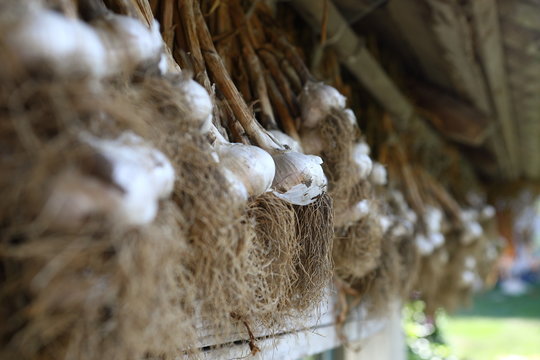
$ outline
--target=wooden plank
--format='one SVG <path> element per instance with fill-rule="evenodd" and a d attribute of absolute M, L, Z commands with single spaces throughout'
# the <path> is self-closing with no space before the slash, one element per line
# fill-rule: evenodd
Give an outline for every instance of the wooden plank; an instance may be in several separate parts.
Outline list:
<path fill-rule="evenodd" d="M 500 124 L 504 141 L 509 154 L 512 177 L 515 178 L 520 173 L 519 152 L 517 142 L 517 132 L 513 123 L 514 115 L 508 89 L 502 44 L 501 43 L 497 4 L 496 0 L 476 0 L 469 3 L 472 11 L 473 27 L 477 48 L 484 73 L 487 79 L 490 94 L 493 101 L 497 118 Z"/>
<path fill-rule="evenodd" d="M 203 353 L 203 359 L 236 359 L 249 357 L 251 359 L 296 359 L 315 354 L 340 346 L 342 342 L 333 324 L 317 326 L 292 332 L 285 332 L 272 337 L 257 337 L 256 344 L 261 350 L 257 355 L 251 356 L 250 348 L 248 343 L 238 341 L 234 343 L 224 344 L 220 347 L 206 349 Z M 368 338 L 382 330 L 386 324 L 386 320 L 375 319 L 366 320 L 364 315 L 361 319 L 354 319 L 349 321 L 344 324 L 343 331 L 349 341 L 357 341 Z"/>

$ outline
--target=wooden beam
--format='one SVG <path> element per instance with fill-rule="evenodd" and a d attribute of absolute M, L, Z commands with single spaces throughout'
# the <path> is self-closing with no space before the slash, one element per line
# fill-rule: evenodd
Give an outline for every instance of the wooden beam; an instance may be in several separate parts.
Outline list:
<path fill-rule="evenodd" d="M 499 122 L 506 149 L 508 150 L 513 175 L 514 179 L 520 171 L 520 163 L 519 149 L 517 143 L 517 132 L 513 123 L 514 115 L 508 88 L 503 51 L 500 34 L 497 4 L 497 0 L 475 0 L 469 2 L 472 14 L 472 24 L 475 36 L 476 46 L 484 73 L 486 77 L 490 95 L 493 102 L 497 118 Z"/>
<path fill-rule="evenodd" d="M 366 48 L 363 42 L 350 27 L 345 19 L 339 12 L 331 1 L 328 1 L 328 9 L 327 36 L 331 41 L 341 61 L 348 69 L 376 99 L 387 111 L 401 119 L 409 119 L 414 113 L 413 107 Z M 292 4 L 306 20 L 316 31 L 320 30 L 323 22 L 324 6 L 325 1 L 301 0 L 293 0 Z"/>
<path fill-rule="evenodd" d="M 420 109 L 428 113 L 426 117 L 437 130 L 446 137 L 454 141 L 471 146 L 479 146 L 484 143 L 491 130 L 491 120 L 483 113 L 459 99 L 437 88 L 416 82 L 409 87 L 415 102 Z"/>

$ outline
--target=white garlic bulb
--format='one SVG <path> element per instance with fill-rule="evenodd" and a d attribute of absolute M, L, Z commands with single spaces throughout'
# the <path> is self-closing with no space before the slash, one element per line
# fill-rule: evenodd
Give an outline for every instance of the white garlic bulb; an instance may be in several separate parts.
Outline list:
<path fill-rule="evenodd" d="M 69 18 L 50 10 L 32 7 L 25 13 L 14 27 L 5 32 L 6 45 L 21 62 L 27 66 L 41 69 L 45 66 L 55 74 L 61 76 L 84 75 L 100 78 L 107 74 L 107 50 L 98 35 L 92 27 L 81 21 Z"/>
<path fill-rule="evenodd" d="M 433 244 L 428 239 L 425 235 L 421 234 L 418 234 L 415 238 L 415 243 L 418 250 L 421 255 L 426 256 L 431 254 L 434 250 Z"/>
<path fill-rule="evenodd" d="M 302 153 L 303 153 L 303 150 L 301 144 L 290 136 L 279 130 L 272 130 L 268 131 L 279 143 L 286 146 L 291 150 L 295 152 Z"/>
<path fill-rule="evenodd" d="M 491 219 L 495 216 L 495 212 L 496 212 L 494 207 L 490 205 L 486 205 L 482 210 L 481 212 L 481 216 L 480 216 L 482 220 L 487 220 Z"/>
<path fill-rule="evenodd" d="M 387 232 L 392 226 L 394 223 L 393 219 L 388 216 L 381 215 L 379 218 L 379 223 L 381 227 L 383 234 Z"/>
<path fill-rule="evenodd" d="M 424 219 L 429 233 L 440 233 L 442 228 L 443 212 L 437 207 L 431 206 L 427 206 L 424 215 Z"/>
<path fill-rule="evenodd" d="M 248 200 L 250 195 L 243 181 L 239 177 L 239 176 L 229 169 L 223 166 L 221 169 L 222 174 L 227 182 L 226 186 L 229 191 L 229 193 L 234 199 L 238 203 L 243 203 Z"/>
<path fill-rule="evenodd" d="M 352 224 L 356 223 L 364 218 L 369 214 L 370 210 L 370 201 L 366 199 L 360 201 L 350 209 L 348 212 L 341 216 L 335 218 L 336 225 L 341 226 Z"/>
<path fill-rule="evenodd" d="M 465 259 L 465 260 L 464 264 L 467 269 L 471 269 L 471 270 L 475 268 L 477 263 L 475 258 L 471 256 L 467 256 Z"/>
<path fill-rule="evenodd" d="M 302 126 L 308 128 L 316 127 L 330 113 L 332 109 L 344 109 L 346 104 L 346 98 L 334 88 L 321 82 L 307 81 L 299 97 L 300 107 L 301 105 Z"/>
<path fill-rule="evenodd" d="M 354 145 L 352 153 L 352 159 L 357 171 L 357 176 L 359 180 L 367 179 L 372 170 L 373 163 L 369 155 L 370 150 L 368 144 L 361 142 Z"/>
<path fill-rule="evenodd" d="M 434 248 L 435 249 L 436 249 L 442 246 L 445 242 L 445 238 L 443 234 L 439 232 L 434 232 L 436 233 L 430 233 L 428 236 L 429 241 L 430 241 Z"/>
<path fill-rule="evenodd" d="M 344 110 L 343 113 L 345 116 L 345 117 L 351 125 L 356 126 L 357 124 L 357 119 L 354 113 L 351 109 L 348 108 Z"/>
<path fill-rule="evenodd" d="M 383 186 L 387 184 L 387 172 L 385 166 L 377 162 L 373 164 L 372 170 L 369 176 L 369 178 L 373 184 L 381 186 Z"/>
<path fill-rule="evenodd" d="M 314 202 L 326 191 L 327 181 L 321 166 L 323 162 L 320 157 L 312 155 L 305 155 L 300 153 L 289 151 L 283 151 L 272 155 L 276 165 L 276 174 L 272 186 L 274 194 L 284 200 L 296 205 L 307 205 Z"/>
<path fill-rule="evenodd" d="M 468 287 L 473 285 L 476 279 L 476 275 L 473 271 L 467 270 L 466 270 L 462 272 L 461 277 L 461 282 L 464 286 Z"/>
<path fill-rule="evenodd" d="M 255 146 L 249 145 L 230 143 L 218 143 L 215 148 L 219 155 L 221 166 L 231 172 L 235 177 L 225 175 L 234 185 L 235 191 L 239 193 L 240 184 L 234 183 L 235 180 L 241 182 L 250 196 L 256 196 L 260 195 L 268 190 L 272 184 L 276 170 L 275 164 L 272 156 L 265 151 Z"/>
<path fill-rule="evenodd" d="M 45 66 L 56 75 L 63 76 L 86 76 L 99 79 L 120 73 L 132 71 L 140 65 L 147 63 L 159 61 L 163 43 L 159 30 L 159 24 L 154 20 L 151 29 L 146 28 L 140 21 L 130 17 L 110 14 L 93 22 L 91 26 L 79 20 L 65 17 L 59 13 L 35 6 L 28 8 L 19 21 L 7 32 L 6 43 L 11 51 L 27 66 L 41 69 Z"/>
<path fill-rule="evenodd" d="M 81 136 L 82 140 L 94 148 L 105 158 L 110 162 L 112 169 L 112 178 L 115 184 L 124 190 L 121 214 L 125 222 L 129 224 L 146 224 L 153 220 L 157 212 L 157 200 L 168 197 L 172 192 L 175 180 L 174 169 L 165 155 L 147 143 L 140 137 L 131 132 L 125 132 L 116 139 L 101 139 L 85 134 Z"/>
<path fill-rule="evenodd" d="M 479 238 L 483 235 L 483 229 L 481 225 L 477 222 L 475 221 L 469 221 L 464 224 L 464 230 L 460 239 L 462 244 L 466 245 L 470 244 Z"/>
<path fill-rule="evenodd" d="M 132 71 L 141 65 L 153 62 L 158 63 L 162 54 L 163 42 L 159 30 L 159 24 L 154 20 L 150 29 L 138 20 L 130 17 L 118 15 L 110 13 L 103 17 L 93 21 L 92 24 L 103 42 L 107 51 L 107 65 L 109 69 L 109 74 L 114 74 Z"/>
<path fill-rule="evenodd" d="M 303 129 L 300 134 L 300 136 L 304 153 L 308 154 L 317 155 L 321 155 L 324 148 L 324 145 L 320 137 L 318 129 Z"/>
<path fill-rule="evenodd" d="M 213 107 L 212 100 L 205 88 L 196 81 L 192 79 L 182 77 L 179 81 L 175 83 L 175 88 L 177 88 L 179 97 L 182 99 L 182 105 L 184 109 L 189 115 L 190 119 L 200 124 L 200 129 L 201 133 L 206 133 L 210 131 L 212 122 L 213 112 Z"/>
<path fill-rule="evenodd" d="M 133 133 L 127 132 L 115 139 L 101 139 L 88 134 L 81 134 L 81 140 L 89 145 L 95 150 L 95 154 L 106 161 L 106 167 L 109 172 L 106 176 L 73 170 L 66 170 L 55 180 L 49 197 L 43 211 L 44 217 L 50 219 L 53 226 L 68 228 L 79 225 L 86 217 L 96 214 L 102 214 L 119 224 L 130 226 L 144 225 L 153 221 L 158 211 L 158 201 L 169 196 L 172 192 L 175 178 L 174 170 L 166 156 Z"/>

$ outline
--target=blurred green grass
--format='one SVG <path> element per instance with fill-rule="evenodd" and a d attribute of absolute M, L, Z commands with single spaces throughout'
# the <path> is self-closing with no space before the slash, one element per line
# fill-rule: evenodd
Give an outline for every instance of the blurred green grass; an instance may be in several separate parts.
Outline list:
<path fill-rule="evenodd" d="M 446 315 L 441 317 L 438 324 L 441 328 L 449 345 L 457 356 L 463 360 L 540 360 L 540 286 L 535 286 L 528 294 L 516 297 L 504 295 L 497 289 L 487 292 L 476 297 L 472 307 L 452 315 Z"/>

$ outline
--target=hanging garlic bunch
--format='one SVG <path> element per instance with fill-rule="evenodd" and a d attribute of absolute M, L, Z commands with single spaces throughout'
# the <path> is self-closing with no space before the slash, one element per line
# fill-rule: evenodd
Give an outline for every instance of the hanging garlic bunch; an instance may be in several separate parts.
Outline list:
<path fill-rule="evenodd" d="M 158 211 L 158 201 L 167 197 L 172 193 L 175 177 L 173 167 L 165 155 L 138 136 L 130 132 L 125 132 L 116 139 L 101 139 L 88 134 L 80 135 L 81 141 L 90 147 L 92 151 L 88 159 L 83 159 L 93 164 L 100 164 L 100 166 L 90 166 L 85 170 L 68 169 L 62 172 L 53 183 L 50 194 L 44 208 L 42 215 L 53 227 L 68 228 L 77 226 L 89 216 L 99 214 L 105 215 L 117 223 L 130 226 L 147 224 L 153 221 Z"/>
<path fill-rule="evenodd" d="M 5 34 L 5 42 L 9 51 L 26 66 L 35 70 L 41 70 L 45 67 L 57 76 L 82 76 L 99 79 L 110 76 L 133 71 L 138 66 L 159 61 L 163 44 L 159 29 L 159 24 L 155 21 L 150 30 L 136 19 L 109 13 L 104 17 L 93 21 L 92 26 L 82 21 L 64 16 L 54 11 L 46 9 L 37 5 L 27 7 L 17 22 L 11 25 L 9 29 L 3 29 Z"/>

